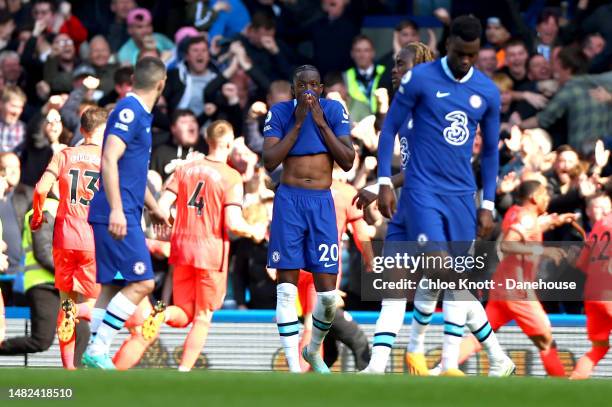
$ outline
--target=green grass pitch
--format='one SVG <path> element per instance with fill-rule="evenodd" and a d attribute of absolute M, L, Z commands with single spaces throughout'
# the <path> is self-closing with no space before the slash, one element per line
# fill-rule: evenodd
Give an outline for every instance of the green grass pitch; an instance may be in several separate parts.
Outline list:
<path fill-rule="evenodd" d="M 318 375 L 313 374 L 295 375 L 284 373 L 247 373 L 196 371 L 187 374 L 169 370 L 135 370 L 127 372 L 85 371 L 65 371 L 58 369 L 0 369 L 0 406 L 21 405 L 68 406 L 90 407 L 149 406 L 179 407 L 186 406 L 267 406 L 271 407 L 362 406 L 382 407 L 395 406 L 436 407 L 468 407 L 485 406 L 489 407 L 568 406 L 609 406 L 612 399 L 612 381 L 599 379 L 577 381 L 543 378 L 502 378 L 470 377 L 460 378 L 412 377 L 405 375 L 391 375 L 381 376 L 346 374 Z M 74 396 L 69 400 L 17 400 L 8 398 L 8 388 L 71 388 Z"/>

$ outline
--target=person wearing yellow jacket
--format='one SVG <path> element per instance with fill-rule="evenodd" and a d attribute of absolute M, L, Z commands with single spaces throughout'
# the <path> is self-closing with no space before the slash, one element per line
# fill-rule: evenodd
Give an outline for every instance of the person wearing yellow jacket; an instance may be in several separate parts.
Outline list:
<path fill-rule="evenodd" d="M 57 199 L 47 199 L 44 203 L 43 214 L 46 220 L 38 231 L 33 233 L 30 228 L 30 219 L 34 210 L 27 211 L 24 221 L 22 240 L 23 253 L 22 262 L 23 283 L 26 299 L 30 308 L 31 327 L 29 336 L 15 337 L 4 340 L 0 346 L 0 355 L 12 355 L 41 352 L 47 350 L 53 342 L 55 334 L 57 312 L 60 302 L 59 292 L 54 285 L 54 269 L 52 249 L 53 229 L 58 203 Z M 81 343 L 77 340 L 75 355 L 75 360 L 79 362 L 89 337 L 88 332 L 83 332 Z"/>

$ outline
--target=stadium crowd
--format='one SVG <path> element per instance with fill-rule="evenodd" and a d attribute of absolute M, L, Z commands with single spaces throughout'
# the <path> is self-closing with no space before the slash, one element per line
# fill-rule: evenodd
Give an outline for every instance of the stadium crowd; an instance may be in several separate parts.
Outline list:
<path fill-rule="evenodd" d="M 60 298 L 53 286 L 52 226 L 27 237 L 31 247 L 26 247 L 24 234 L 31 234 L 26 215 L 31 207 L 33 190 L 55 152 L 84 142 L 80 130 L 80 114 L 94 106 L 111 107 L 131 90 L 133 66 L 142 56 L 158 56 L 168 65 L 167 85 L 153 112 L 153 145 L 148 186 L 159 195 L 165 182 L 179 165 L 208 150 L 203 134 L 213 121 L 227 120 L 236 136 L 229 164 L 241 173 L 244 186 L 243 214 L 250 224 L 270 223 L 274 193 L 282 168 L 269 173 L 262 164 L 263 134 L 268 109 L 277 102 L 292 100 L 292 74 L 296 67 L 310 62 L 320 70 L 327 97 L 341 102 L 349 113 L 356 156 L 353 168 L 342 178 L 357 191 L 376 179 L 378 133 L 393 96 L 391 77 L 395 54 L 407 44 L 420 41 L 441 57 L 452 17 L 470 12 L 480 18 L 486 29 L 476 66 L 494 81 L 501 94 L 502 110 L 499 152 L 501 161 L 496 204 L 498 222 L 516 200 L 515 192 L 522 180 L 535 179 L 547 184 L 550 197 L 549 213 L 576 213 L 586 232 L 612 208 L 605 186 L 612 171 L 612 62 L 612 4 L 605 1 L 473 1 L 255 0 L 91 0 L 86 2 L 42 0 L 0 0 L 0 218 L 3 226 L 0 268 L 7 277 L 1 284 L 5 305 L 30 305 L 34 316 L 57 310 Z M 240 238 L 232 240 L 226 306 L 242 309 L 274 309 L 276 302 L 275 271 L 266 267 L 267 242 Z M 345 309 L 378 309 L 379 304 L 361 301 L 359 250 L 346 233 L 342 255 Z M 172 304 L 167 244 L 156 239 L 153 228 L 146 226 L 156 273 L 156 298 Z M 378 52 L 374 40 L 361 32 L 366 15 L 405 15 L 393 30 L 392 49 L 385 54 Z M 364 212 L 369 239 L 383 240 L 387 221 L 373 204 Z M 51 272 L 51 277 L 28 281 L 23 259 L 32 253 L 39 266 Z M 548 312 L 582 313 L 582 305 L 576 302 L 545 303 Z M 546 240 L 562 241 L 582 239 L 569 225 L 549 233 Z M 477 181 L 479 144 L 474 144 L 473 166 Z M 425 21 L 435 15 L 434 27 L 420 27 L 413 21 Z M 52 337 L 30 345 L 42 349 L 51 345 Z M 578 279 L 579 272 L 566 264 L 568 278 Z M 394 169 L 400 171 L 400 147 L 396 147 Z M 488 239 L 495 241 L 500 228 Z"/>

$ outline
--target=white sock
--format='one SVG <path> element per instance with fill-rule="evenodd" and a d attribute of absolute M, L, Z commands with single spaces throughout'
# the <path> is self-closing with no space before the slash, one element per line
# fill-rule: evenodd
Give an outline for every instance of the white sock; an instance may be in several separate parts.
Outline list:
<path fill-rule="evenodd" d="M 408 341 L 407 351 L 411 353 L 425 353 L 424 344 L 426 331 L 431 321 L 438 300 L 439 290 L 428 290 L 419 288 L 418 287 L 415 293 L 413 316 L 411 326 L 410 340 Z"/>
<path fill-rule="evenodd" d="M 466 318 L 469 302 L 453 300 L 447 300 L 449 292 L 447 290 L 445 299 L 443 303 L 444 327 L 444 335 L 442 357 L 442 370 L 454 369 L 458 369 L 458 362 L 460 351 L 460 346 L 463 336 L 465 328 Z"/>
<path fill-rule="evenodd" d="M 106 312 L 106 310 L 102 308 L 93 308 L 91 312 L 90 330 L 91 334 L 89 342 L 90 345 L 92 343 L 97 333 L 99 327 Z"/>
<path fill-rule="evenodd" d="M 281 342 L 289 368 L 290 372 L 301 372 L 299 354 L 299 325 L 296 307 L 297 287 L 289 283 L 282 283 L 277 285 L 277 296 L 276 319 Z"/>
<path fill-rule="evenodd" d="M 371 371 L 383 373 L 385 371 L 392 348 L 397 335 L 402 325 L 404 319 L 406 308 L 406 300 L 394 299 L 383 299 L 379 316 L 376 323 L 375 333 L 373 338 L 372 355 L 367 369 Z"/>
<path fill-rule="evenodd" d="M 316 353 L 320 351 L 320 346 L 332 325 L 333 320 L 336 312 L 337 296 L 337 290 L 332 290 L 334 291 L 317 292 L 317 300 L 312 315 L 312 334 L 310 342 L 307 349 L 309 353 Z"/>
<path fill-rule="evenodd" d="M 470 330 L 483 346 L 491 362 L 493 362 L 505 359 L 505 354 L 498 341 L 495 333 L 492 329 L 488 321 L 486 313 L 482 305 L 479 301 L 475 300 L 470 302 L 468 311 L 466 324 Z"/>
<path fill-rule="evenodd" d="M 105 314 L 101 323 L 98 328 L 97 333 L 90 348 L 92 354 L 103 354 L 108 353 L 113 339 L 123 326 L 125 322 L 137 309 L 137 304 L 132 303 L 127 297 L 119 291 L 111 300 L 107 307 Z"/>

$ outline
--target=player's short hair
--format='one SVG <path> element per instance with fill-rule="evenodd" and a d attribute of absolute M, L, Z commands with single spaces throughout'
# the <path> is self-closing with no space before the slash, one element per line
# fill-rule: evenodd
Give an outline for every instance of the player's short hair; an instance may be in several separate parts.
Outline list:
<path fill-rule="evenodd" d="M 84 112 L 81 116 L 81 128 L 88 134 L 93 132 L 100 126 L 106 123 L 109 113 L 107 109 L 99 107 L 91 107 Z"/>
<path fill-rule="evenodd" d="M 572 75 L 581 75 L 587 73 L 589 65 L 588 59 L 582 50 L 577 46 L 573 45 L 564 47 L 559 51 L 558 56 L 560 64 L 566 69 L 569 69 L 572 73 Z"/>
<path fill-rule="evenodd" d="M 228 121 L 224 120 L 216 120 L 207 127 L 206 132 L 206 139 L 208 144 L 212 146 L 216 145 L 219 139 L 229 133 L 233 134 L 233 127 Z"/>
<path fill-rule="evenodd" d="M 529 200 L 532 196 L 543 184 L 536 180 L 529 180 L 521 182 L 517 190 L 517 197 L 520 203 L 523 203 Z"/>
<path fill-rule="evenodd" d="M 312 71 L 316 72 L 320 75 L 319 71 L 314 65 L 306 64 L 304 65 L 298 66 L 294 71 L 293 76 L 294 80 L 300 73 L 307 71 Z"/>
<path fill-rule="evenodd" d="M 394 31 L 399 32 L 403 30 L 404 29 L 409 27 L 418 32 L 419 28 L 418 24 L 415 22 L 411 20 L 402 20 L 395 26 Z"/>
<path fill-rule="evenodd" d="M 173 113 L 171 119 L 171 124 L 173 125 L 181 118 L 186 116 L 190 116 L 194 118 L 197 122 L 197 117 L 192 110 L 188 109 L 176 109 Z"/>
<path fill-rule="evenodd" d="M 288 81 L 284 80 L 276 80 L 271 83 L 269 87 L 268 92 L 269 94 L 282 93 L 291 94 L 291 85 Z"/>
<path fill-rule="evenodd" d="M 474 41 L 481 38 L 482 34 L 482 26 L 480 22 L 477 18 L 472 15 L 462 15 L 452 20 L 449 37 L 461 38 L 463 41 L 470 42 Z"/>
<path fill-rule="evenodd" d="M 21 88 L 15 85 L 8 85 L 3 88 L 1 95 L 1 98 L 0 98 L 3 103 L 9 101 L 14 98 L 21 100 L 25 104 L 27 99 L 26 95 Z"/>
<path fill-rule="evenodd" d="M 251 20 L 250 27 L 254 29 L 262 28 L 269 29 L 276 29 L 276 22 L 274 17 L 271 13 L 264 11 L 257 11 L 251 16 Z"/>
<path fill-rule="evenodd" d="M 513 38 L 506 43 L 503 48 L 506 50 L 511 47 L 518 46 L 522 46 L 528 53 L 528 49 L 526 43 L 521 39 L 517 38 Z"/>
<path fill-rule="evenodd" d="M 373 49 L 374 48 L 374 44 L 371 38 L 364 34 L 357 34 L 353 39 L 351 45 L 351 47 L 353 47 L 359 42 L 363 41 L 367 41 L 370 45 Z"/>
<path fill-rule="evenodd" d="M 153 89 L 159 81 L 163 80 L 166 74 L 166 69 L 165 65 L 161 59 L 154 57 L 144 57 L 136 63 L 134 71 L 134 88 L 138 89 L 149 90 Z"/>
<path fill-rule="evenodd" d="M 412 61 L 414 66 L 422 63 L 434 61 L 435 57 L 433 51 L 425 44 L 421 42 L 414 42 L 416 43 L 411 43 L 404 47 L 402 49 L 400 52 L 408 52 L 412 57 Z"/>
<path fill-rule="evenodd" d="M 134 67 L 130 66 L 125 66 L 117 69 L 113 77 L 115 85 L 133 84 Z"/>

